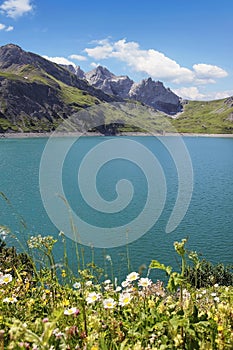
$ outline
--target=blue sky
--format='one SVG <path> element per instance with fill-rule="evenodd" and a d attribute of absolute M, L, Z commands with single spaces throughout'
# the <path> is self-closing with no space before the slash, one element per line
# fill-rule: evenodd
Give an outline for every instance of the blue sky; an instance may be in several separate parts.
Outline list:
<path fill-rule="evenodd" d="M 227 0 L 123 0 L 113 1 L 79 0 L 0 0 L 0 45 L 11 43 L 17 44 L 25 50 L 37 53 L 57 62 L 64 63 L 68 61 L 76 65 L 80 65 L 83 70 L 88 71 L 101 64 L 117 75 L 127 75 L 135 81 L 151 76 L 155 80 L 163 81 L 165 85 L 184 98 L 197 99 L 214 99 L 233 95 L 233 47 L 232 43 L 233 23 L 233 0 Z"/>

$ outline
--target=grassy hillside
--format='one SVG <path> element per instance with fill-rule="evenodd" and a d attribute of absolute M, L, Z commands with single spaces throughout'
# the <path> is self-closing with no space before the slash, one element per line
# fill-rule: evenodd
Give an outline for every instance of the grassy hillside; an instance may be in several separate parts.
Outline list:
<path fill-rule="evenodd" d="M 216 134 L 221 133 L 233 133 L 233 102 L 230 98 L 228 99 L 224 99 L 212 101 L 189 101 L 184 107 L 184 111 L 172 122 L 174 126 L 179 132 L 184 133 L 207 133 L 211 134 L 216 133 Z"/>
<path fill-rule="evenodd" d="M 9 131 L 18 132 L 46 132 L 54 130 L 62 121 L 64 116 L 66 118 L 73 113 L 101 102 L 96 96 L 93 96 L 86 91 L 80 89 L 74 86 L 70 86 L 59 80 L 41 69 L 37 69 L 30 65 L 26 65 L 15 71 L 0 71 L 0 80 L 3 82 L 0 97 L 0 132 L 5 132 Z"/>
<path fill-rule="evenodd" d="M 32 110 L 29 114 L 21 111 L 19 104 L 14 101 L 14 93 L 11 87 L 0 95 L 0 129 L 2 133 L 10 130 L 28 132 L 30 131 L 39 132 L 54 130 L 63 120 L 63 114 L 69 115 L 82 109 L 98 105 L 101 101 L 97 96 L 93 96 L 88 92 L 71 85 L 69 85 L 50 74 L 40 67 L 37 68 L 32 65 L 28 64 L 17 68 L 13 71 L 0 71 L 0 80 L 4 79 L 17 85 L 19 90 L 24 96 L 28 96 L 27 87 L 35 89 L 35 93 L 26 101 Z M 160 133 L 177 131 L 181 133 L 222 134 L 229 134 L 233 133 L 233 101 L 230 97 L 225 99 L 210 101 L 190 101 L 185 104 L 183 112 L 178 114 L 175 118 L 166 117 L 162 112 L 156 112 L 149 108 L 148 110 L 138 102 L 129 101 L 125 110 L 124 102 L 120 108 L 112 107 L 105 103 L 102 111 L 100 106 L 89 113 L 92 120 L 100 113 L 105 116 L 105 124 L 109 124 L 113 122 L 122 121 L 124 125 L 118 125 L 117 130 L 121 132 L 147 131 Z M 38 109 L 36 117 L 33 117 L 34 106 L 30 104 L 35 100 L 34 96 L 39 96 L 40 101 L 36 100 L 35 108 Z M 8 109 L 9 117 L 3 116 Z M 59 108 L 55 108 L 55 113 L 53 112 L 54 106 L 59 104 Z M 9 113 L 9 106 L 13 109 Z M 20 99 L 20 95 L 15 98 L 21 100 Z M 17 114 L 17 107 L 20 112 Z M 41 108 L 37 108 L 39 103 Z M 47 109 L 49 104 L 50 110 Z"/>

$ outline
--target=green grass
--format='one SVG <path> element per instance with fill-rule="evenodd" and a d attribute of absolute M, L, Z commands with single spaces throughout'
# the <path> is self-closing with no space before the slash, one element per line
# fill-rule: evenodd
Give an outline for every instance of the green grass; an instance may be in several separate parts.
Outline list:
<path fill-rule="evenodd" d="M 97 103 L 99 103 L 99 100 L 93 96 L 90 95 L 84 91 L 81 90 L 74 87 L 69 86 L 63 83 L 59 82 L 59 84 L 61 88 L 61 93 L 60 95 L 63 101 L 67 104 L 72 105 L 79 110 L 80 108 L 89 107 Z"/>
<path fill-rule="evenodd" d="M 123 282 L 108 278 L 104 280 L 100 279 L 103 273 L 93 262 L 83 269 L 79 269 L 76 277 L 70 270 L 66 260 L 65 237 L 62 233 L 61 238 L 64 245 L 64 262 L 55 266 L 53 251 L 57 240 L 50 236 L 38 236 L 32 237 L 27 241 L 29 255 L 16 254 L 15 249 L 7 248 L 0 240 L 0 292 L 0 350 L 9 349 L 15 350 L 26 349 L 34 349 L 47 350 L 55 349 L 120 350 L 164 350 L 169 349 L 186 350 L 219 350 L 232 349 L 233 343 L 233 286 L 223 286 L 213 282 L 204 288 L 193 288 L 188 282 L 184 274 L 190 254 L 185 248 L 186 240 L 174 243 L 174 247 L 177 253 L 182 267 L 180 272 L 153 260 L 146 275 L 141 275 L 134 271 L 128 274 Z M 160 281 L 152 281 L 149 276 L 150 269 L 160 269 L 165 271 L 169 277 L 167 287 Z M 0 235 L 7 235 L 11 232 L 5 227 L 0 227 Z M 35 257 L 40 260 L 40 268 L 36 268 Z M 199 263 L 193 254 L 194 268 Z"/>
<path fill-rule="evenodd" d="M 184 106 L 184 110 L 175 120 L 171 121 L 178 132 L 187 133 L 203 133 L 215 134 L 223 133 L 221 134 L 233 133 L 233 123 L 228 119 L 230 115 L 233 111 L 233 107 L 225 102 L 228 99 L 221 99 L 223 100 L 209 101 L 191 101 Z"/>

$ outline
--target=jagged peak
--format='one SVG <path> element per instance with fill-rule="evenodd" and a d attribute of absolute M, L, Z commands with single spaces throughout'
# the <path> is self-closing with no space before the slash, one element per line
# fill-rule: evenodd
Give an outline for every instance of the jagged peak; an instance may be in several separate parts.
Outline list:
<path fill-rule="evenodd" d="M 139 86 L 140 85 L 151 85 L 155 86 L 164 87 L 164 86 L 163 82 L 159 81 L 160 80 L 155 81 L 150 77 L 148 77 L 137 83 L 135 83 Z"/>
<path fill-rule="evenodd" d="M 18 49 L 22 51 L 23 51 L 21 47 L 15 44 L 11 43 L 1 46 L 2 49 Z"/>
<path fill-rule="evenodd" d="M 116 76 L 107 69 L 107 68 L 100 65 L 97 66 L 97 67 L 90 71 L 85 74 L 87 75 L 85 76 L 90 77 L 98 75 L 100 77 L 102 77 L 106 79 L 107 78 L 112 78 Z"/>

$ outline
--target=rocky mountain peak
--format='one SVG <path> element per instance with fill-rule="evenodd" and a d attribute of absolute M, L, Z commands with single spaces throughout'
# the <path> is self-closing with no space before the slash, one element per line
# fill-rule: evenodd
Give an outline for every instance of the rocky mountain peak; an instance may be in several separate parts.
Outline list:
<path fill-rule="evenodd" d="M 72 64 L 68 65 L 64 65 L 60 64 L 62 67 L 68 70 L 72 73 L 76 75 L 79 79 L 85 79 L 85 72 L 79 67 L 81 66 L 70 65 Z"/>
<path fill-rule="evenodd" d="M 128 98 L 128 93 L 133 83 L 133 81 L 126 76 L 117 76 L 115 75 L 106 68 L 101 66 L 97 67 L 91 71 L 86 73 L 85 76 L 86 80 L 92 85 L 97 88 L 100 89 L 106 93 L 112 95 L 122 98 Z"/>
<path fill-rule="evenodd" d="M 174 114 L 181 110 L 182 108 L 179 97 L 168 88 L 165 88 L 162 82 L 158 81 L 154 81 L 150 78 L 147 78 L 138 83 L 134 83 L 131 88 L 129 92 L 129 97 L 136 100 L 148 105 L 154 108 L 162 111 L 168 114 Z"/>
<path fill-rule="evenodd" d="M 0 68 L 5 69 L 6 69 L 14 64 L 26 64 L 24 63 L 25 59 L 25 53 L 19 46 L 12 44 L 6 44 L 8 45 L 1 46 L 0 49 Z"/>
<path fill-rule="evenodd" d="M 107 94 L 126 99 L 131 99 L 136 100 L 145 104 L 168 114 L 175 114 L 182 109 L 180 98 L 168 88 L 166 88 L 161 81 L 155 81 L 150 77 L 147 78 L 138 83 L 136 83 L 127 76 L 117 76 L 111 72 L 106 68 L 102 66 L 97 66 L 96 68 L 90 71 L 79 77 L 83 79 L 84 77 L 88 82 L 88 83 L 96 88 L 101 90 Z M 73 72 L 74 67 L 71 67 Z"/>
<path fill-rule="evenodd" d="M 91 82 L 94 83 L 98 81 L 103 81 L 107 79 L 111 79 L 111 78 L 115 77 L 115 75 L 109 71 L 106 67 L 101 66 L 97 66 L 97 67 L 89 72 L 86 73 L 86 79 Z"/>

